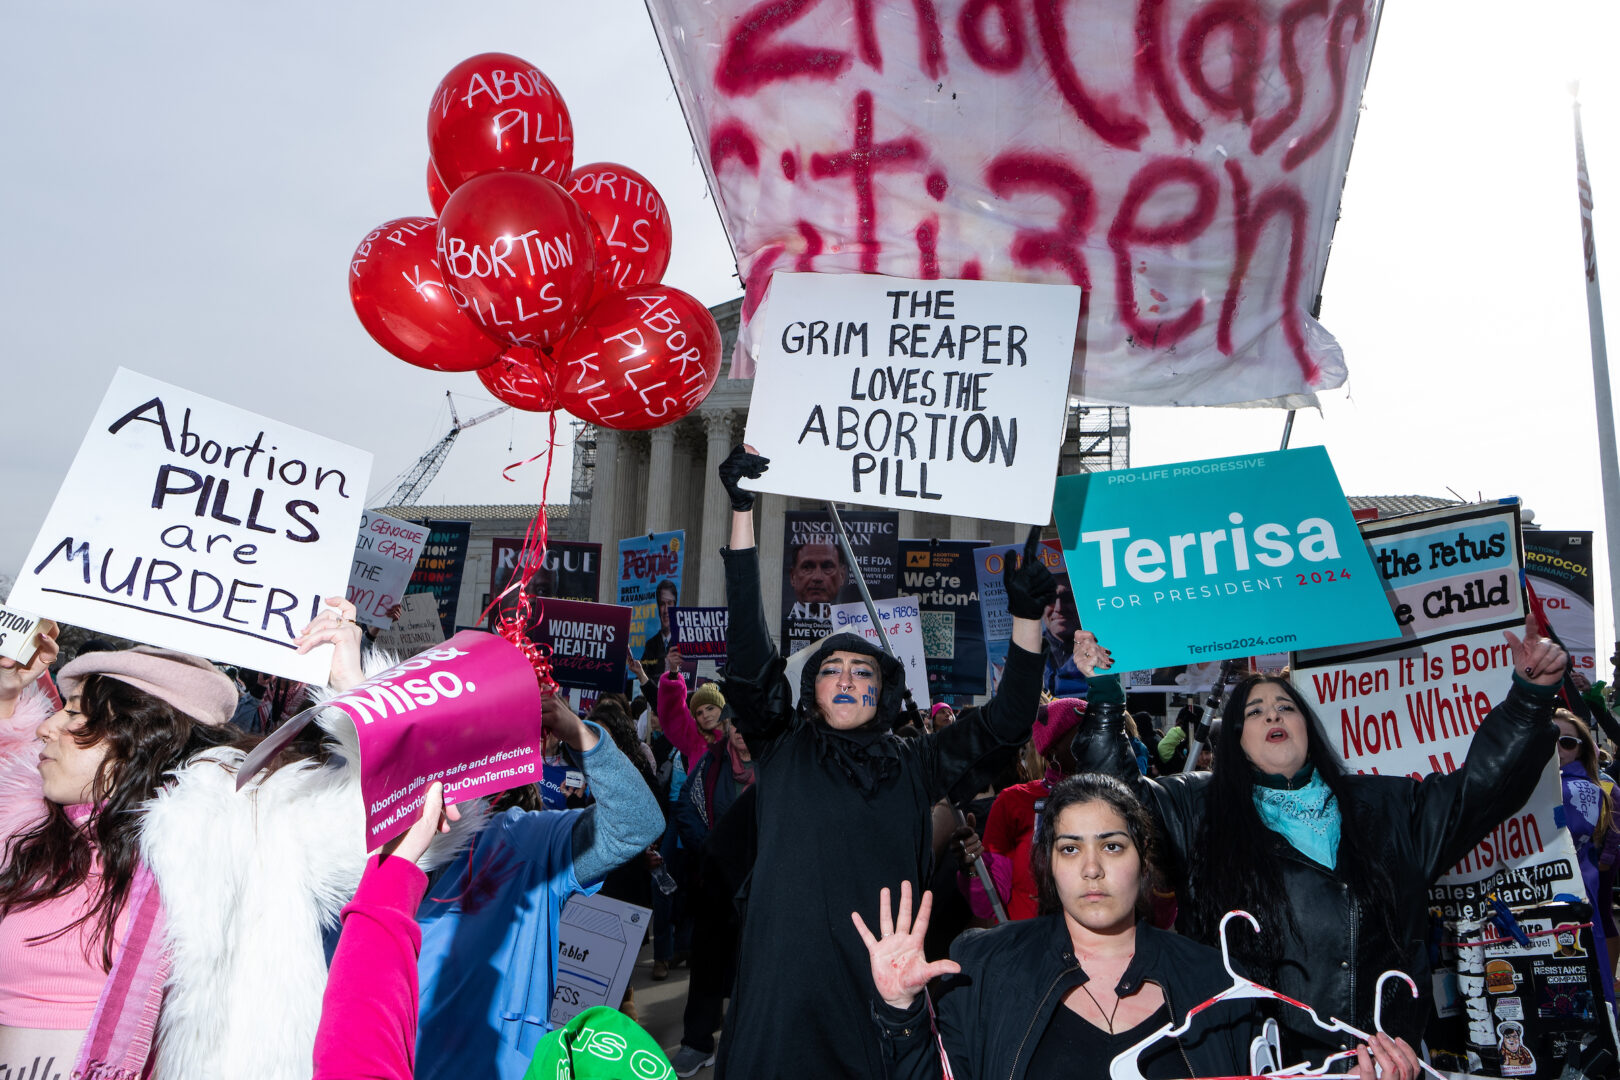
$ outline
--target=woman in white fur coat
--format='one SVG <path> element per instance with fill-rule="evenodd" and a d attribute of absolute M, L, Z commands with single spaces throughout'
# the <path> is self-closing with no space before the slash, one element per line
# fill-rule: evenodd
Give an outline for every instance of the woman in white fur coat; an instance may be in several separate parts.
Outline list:
<path fill-rule="evenodd" d="M 145 648 L 79 658 L 59 673 L 68 706 L 57 713 L 32 681 L 6 696 L 28 673 L 0 672 L 0 873 L 0 1066 L 29 1070 L 37 1057 L 41 1074 L 117 1080 L 226 1077 L 236 1080 L 299 1080 L 309 1077 L 326 971 L 321 935 L 353 894 L 366 861 L 357 749 L 352 725 L 334 708 L 319 716 L 329 738 L 325 760 L 282 760 L 238 794 L 234 776 L 251 742 L 224 725 L 236 701 L 233 684 L 204 660 Z M 337 686 L 358 682 L 359 631 L 346 604 L 332 674 Z M 477 803 L 451 834 L 440 838 L 436 861 L 449 859 L 485 818 Z M 53 958 L 61 962 L 45 979 L 21 974 Z M 30 1027 L 7 1021 L 31 1016 L 45 1020 Z M 56 933 L 37 933 L 54 916 Z"/>

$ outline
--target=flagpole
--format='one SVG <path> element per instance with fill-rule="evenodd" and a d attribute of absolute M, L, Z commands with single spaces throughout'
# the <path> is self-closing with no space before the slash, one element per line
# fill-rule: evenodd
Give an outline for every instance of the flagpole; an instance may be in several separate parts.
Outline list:
<path fill-rule="evenodd" d="M 1581 223 L 1594 389 L 1611 595 L 1611 618 L 1620 619 L 1620 461 L 1617 456 L 1613 401 L 1607 360 L 1604 323 L 1596 258 L 1592 192 L 1585 158 L 1579 99 L 1576 95 L 1573 105 L 1577 161 L 1577 178 Z"/>

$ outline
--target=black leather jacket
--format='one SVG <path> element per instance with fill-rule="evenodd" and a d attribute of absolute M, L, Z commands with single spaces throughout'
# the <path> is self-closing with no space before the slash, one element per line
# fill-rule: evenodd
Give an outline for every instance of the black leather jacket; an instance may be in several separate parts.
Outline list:
<path fill-rule="evenodd" d="M 1087 982 L 1061 914 L 1003 924 L 990 930 L 970 931 L 956 941 L 950 952 L 963 971 L 945 978 L 935 1011 L 956 1080 L 1016 1080 L 1023 1076 L 1053 1014 L 1069 991 Z M 1150 1046 L 1139 1061 L 1144 1077 L 1247 1076 L 1250 1043 L 1259 1032 L 1261 1019 L 1251 1000 L 1222 1002 L 1205 1011 L 1185 1035 Z M 1137 925 L 1136 953 L 1116 988 L 1129 995 L 1146 980 L 1156 983 L 1164 994 L 1173 1022 L 1180 1023 L 1190 1009 L 1233 985 L 1216 951 L 1142 922 Z M 922 994 L 907 1011 L 899 1011 L 878 1000 L 872 1014 L 883 1036 L 885 1076 L 899 1080 L 932 1080 L 943 1074 Z M 1109 1062 L 1088 1062 L 1076 1075 L 1106 1077 Z"/>
<path fill-rule="evenodd" d="M 1465 762 L 1451 774 L 1433 773 L 1419 782 L 1403 776 L 1353 775 L 1346 778 L 1363 829 L 1372 831 L 1398 895 L 1391 898 L 1396 940 L 1358 902 L 1338 873 L 1313 862 L 1274 832 L 1274 849 L 1298 932 L 1284 947 L 1285 962 L 1273 981 L 1273 988 L 1312 1005 L 1324 1019 L 1336 1016 L 1365 1031 L 1373 1030 L 1373 993 L 1378 976 L 1391 968 L 1413 976 L 1423 997 L 1415 1004 L 1403 987 L 1386 989 L 1385 1029 L 1417 1047 L 1430 1010 L 1428 886 L 1529 800 L 1553 753 L 1557 731 L 1550 721 L 1554 692 L 1515 678 L 1513 689 L 1477 728 Z M 1188 876 L 1189 860 L 1205 822 L 1210 773 L 1191 773 L 1152 780 L 1141 777 L 1121 723 L 1121 705 L 1094 703 L 1072 745 L 1079 770 L 1103 772 L 1134 784 L 1162 827 L 1162 868 L 1185 913 L 1198 886 Z M 1284 1033 L 1285 1064 L 1307 1055 L 1313 1062 L 1348 1045 L 1348 1040 L 1326 1036 L 1296 1009 L 1277 1013 Z"/>

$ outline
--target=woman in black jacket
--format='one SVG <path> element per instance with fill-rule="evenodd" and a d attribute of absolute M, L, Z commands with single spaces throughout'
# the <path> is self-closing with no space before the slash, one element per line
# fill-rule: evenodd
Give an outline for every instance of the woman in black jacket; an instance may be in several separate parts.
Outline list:
<path fill-rule="evenodd" d="M 1056 583 L 1038 558 L 1027 558 L 1006 577 L 1013 638 L 998 695 L 984 708 L 937 733 L 906 741 L 892 734 L 905 686 L 904 667 L 858 635 L 838 634 L 825 641 L 805 666 L 797 705 L 764 618 L 751 512 L 752 497 L 737 481 L 761 474 L 766 460 L 738 447 L 719 470 L 733 503 L 730 547 L 724 551 L 729 612 L 724 694 L 751 752 L 756 776 L 758 851 L 747 893 L 736 982 L 717 1061 L 717 1075 L 757 1080 L 812 1077 L 874 1077 L 882 1074 L 881 1040 L 870 1020 L 871 983 L 866 953 L 847 913 L 859 908 L 875 921 L 879 886 L 899 880 L 926 882 L 932 863 L 932 806 L 954 788 L 977 791 L 1017 753 L 1036 718 L 1041 670 L 1040 615 L 1056 596 Z"/>
<path fill-rule="evenodd" d="M 897 921 L 890 921 L 888 889 L 881 894 L 881 937 L 874 936 L 857 913 L 852 917 L 868 951 L 878 999 L 872 1011 L 884 1037 L 888 1075 L 903 1080 L 932 1080 L 944 1074 L 922 995 L 931 977 L 944 976 L 937 1002 L 937 1030 L 956 1080 L 1006 1077 L 1010 1080 L 1105 1078 L 1114 1059 L 1233 985 L 1217 951 L 1154 927 L 1145 920 L 1151 874 L 1152 819 L 1130 789 L 1112 777 L 1084 773 L 1057 783 L 1046 800 L 1030 855 L 1040 897 L 1040 916 L 960 937 L 949 960 L 928 964 L 921 949 L 932 898 L 925 894 L 913 926 L 909 885 L 903 883 Z M 1253 999 L 1231 999 L 1202 1010 L 1185 1033 L 1147 1045 L 1136 1062 L 1142 1076 L 1154 1080 L 1250 1074 L 1250 1046 L 1262 1027 Z M 1382 1035 L 1357 1053 L 1361 1074 L 1371 1080 L 1373 1062 L 1384 1067 L 1384 1080 L 1411 1080 L 1418 1066 L 1410 1048 Z"/>
<path fill-rule="evenodd" d="M 1086 723 L 1076 734 L 1072 749 L 1080 769 L 1103 772 L 1134 784 L 1160 823 L 1167 849 L 1162 869 L 1178 895 L 1180 927 L 1198 941 L 1213 942 L 1221 915 L 1238 907 L 1258 917 L 1262 933 L 1233 935 L 1234 956 L 1244 974 L 1363 1030 L 1372 1030 L 1375 982 L 1384 970 L 1399 969 L 1414 978 L 1423 995 L 1415 1001 L 1402 986 L 1386 993 L 1384 1027 L 1416 1046 L 1429 1016 L 1429 886 L 1529 799 L 1552 756 L 1557 733 L 1551 722 L 1555 691 L 1568 660 L 1562 648 L 1531 630 L 1524 641 L 1506 632 L 1514 667 L 1512 688 L 1476 729 L 1466 760 L 1456 771 L 1424 778 L 1346 773 L 1313 712 L 1285 679 L 1257 674 L 1237 683 L 1226 703 L 1214 755 L 1214 771 L 1150 779 L 1140 777 L 1122 727 L 1123 703 L 1117 677 L 1094 678 Z M 1285 1060 L 1320 1059 L 1345 1047 L 1295 1012 L 1282 1013 Z M 1107 657 L 1088 632 L 1076 635 L 1076 652 Z"/>

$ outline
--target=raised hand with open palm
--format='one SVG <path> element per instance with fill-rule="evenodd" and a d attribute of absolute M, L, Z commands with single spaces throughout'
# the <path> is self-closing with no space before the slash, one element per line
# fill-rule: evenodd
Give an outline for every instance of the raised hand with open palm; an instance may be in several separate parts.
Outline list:
<path fill-rule="evenodd" d="M 880 890 L 880 934 L 875 938 L 858 913 L 852 911 L 852 919 L 856 929 L 868 949 L 874 983 L 879 994 L 892 1008 L 907 1010 L 932 978 L 959 972 L 961 967 L 951 959 L 928 963 L 924 951 L 924 942 L 932 904 L 932 892 L 924 891 L 914 922 L 911 913 L 911 884 L 902 882 L 898 911 L 891 916 L 889 888 Z"/>

